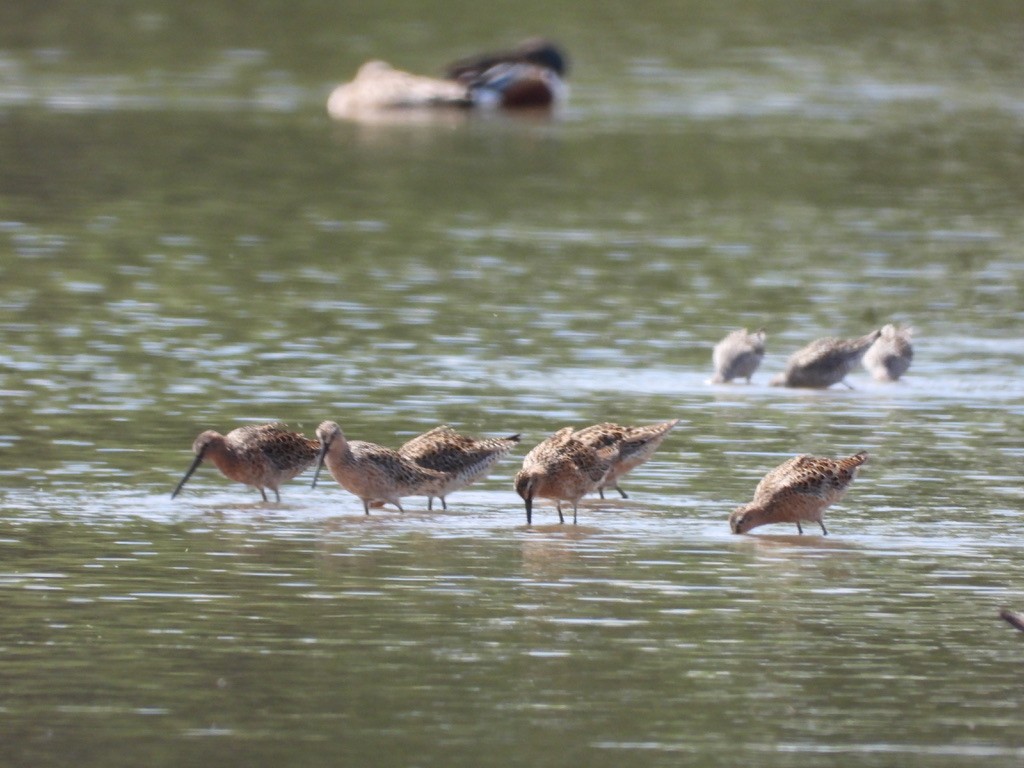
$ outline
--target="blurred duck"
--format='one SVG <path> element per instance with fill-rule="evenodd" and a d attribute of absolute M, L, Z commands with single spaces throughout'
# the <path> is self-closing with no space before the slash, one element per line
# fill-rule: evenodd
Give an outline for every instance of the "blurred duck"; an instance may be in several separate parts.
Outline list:
<path fill-rule="evenodd" d="M 785 371 L 772 379 L 770 385 L 777 386 L 815 388 L 826 388 L 841 382 L 851 388 L 844 380 L 847 375 L 861 360 L 864 355 L 881 334 L 881 330 L 876 330 L 866 335 L 855 339 L 821 338 L 792 354 L 787 361 Z"/>
<path fill-rule="evenodd" d="M 511 50 L 481 54 L 457 61 L 448 67 L 445 78 L 428 77 L 397 70 L 385 62 L 376 60 L 363 64 L 352 81 L 338 86 L 329 96 L 327 107 L 330 116 L 339 119 L 356 118 L 363 114 L 393 110 L 432 108 L 549 108 L 566 99 L 567 89 L 563 79 L 568 69 L 566 57 L 557 45 L 544 39 L 534 38 L 525 41 Z"/>
<path fill-rule="evenodd" d="M 748 384 L 761 363 L 765 353 L 765 329 L 761 328 L 751 334 L 744 328 L 730 333 L 714 347 L 712 358 L 715 373 L 710 382 L 716 384 L 725 383 L 738 378 L 745 378 Z"/>
<path fill-rule="evenodd" d="M 913 356 L 911 337 L 913 332 L 911 328 L 900 329 L 890 323 L 881 328 L 881 335 L 867 351 L 862 360 L 863 365 L 877 381 L 895 382 L 909 369 Z"/>

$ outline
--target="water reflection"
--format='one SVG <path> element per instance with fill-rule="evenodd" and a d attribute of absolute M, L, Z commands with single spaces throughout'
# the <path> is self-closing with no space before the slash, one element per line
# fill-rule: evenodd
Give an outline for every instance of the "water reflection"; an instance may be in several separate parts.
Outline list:
<path fill-rule="evenodd" d="M 450 29 L 404 5 L 372 12 L 302 3 L 281 14 L 227 14 L 91 3 L 87 12 L 9 5 L 0 64 L 0 409 L 5 745 L 25 764 L 109 764 L 116 748 L 189 762 L 398 764 L 665 764 L 691 754 L 698 763 L 1018 765 L 1019 636 L 998 620 L 997 607 L 1022 604 L 1019 570 L 1022 319 L 1020 81 L 1016 12 L 1001 6 L 926 14 L 918 5 L 802 8 L 694 4 L 592 9 L 586 28 L 557 8 L 525 4 L 522 18 L 562 26 L 581 59 L 569 108 L 551 120 L 445 115 L 426 124 L 330 124 L 322 109 L 330 82 L 378 48 L 400 48 L 414 66 L 444 59 L 456 38 L 479 41 L 479 10 L 463 9 Z M 300 476 L 273 505 L 209 472 L 169 500 L 199 430 L 279 419 L 307 432 L 334 418 L 356 437 L 390 445 L 445 421 L 478 435 L 523 432 L 526 446 L 565 425 L 679 418 L 684 419 L 654 459 L 630 475 L 631 500 L 584 501 L 578 526 L 556 524 L 548 506 L 531 529 L 511 485 L 516 459 L 431 514 L 417 498 L 406 511 L 370 514 L 340 489 L 310 489 Z M 864 450 L 874 459 L 829 518 L 831 535 L 730 535 L 726 521 L 767 469 L 791 454 Z M 855 371 L 852 391 L 785 391 L 766 386 L 791 351 L 818 334 L 850 335 L 892 321 L 916 326 L 916 358 L 904 381 L 886 387 Z M 751 386 L 709 387 L 711 345 L 740 325 L 768 327 L 768 353 Z"/>

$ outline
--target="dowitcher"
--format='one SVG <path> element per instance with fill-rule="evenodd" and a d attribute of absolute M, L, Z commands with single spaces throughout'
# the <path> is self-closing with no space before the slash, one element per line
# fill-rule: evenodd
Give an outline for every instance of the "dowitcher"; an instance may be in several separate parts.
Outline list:
<path fill-rule="evenodd" d="M 863 365 L 877 381 L 896 381 L 909 369 L 913 356 L 911 340 L 913 331 L 910 327 L 900 329 L 890 323 L 881 328 L 881 335 L 864 354 L 862 361 Z"/>
<path fill-rule="evenodd" d="M 522 467 L 514 479 L 515 489 L 524 501 L 528 525 L 532 523 L 532 506 L 535 498 L 555 499 L 560 521 L 565 523 L 561 503 L 566 500 L 572 504 L 574 525 L 576 523 L 578 502 L 585 495 L 596 490 L 603 482 L 618 456 L 619 448 L 615 443 L 597 449 L 575 438 L 573 427 L 564 427 L 536 446 L 525 456 Z"/>
<path fill-rule="evenodd" d="M 585 445 L 598 449 L 608 446 L 617 446 L 619 450 L 618 456 L 606 476 L 597 489 L 603 500 L 605 487 L 611 487 L 618 491 L 623 499 L 629 497 L 618 484 L 618 480 L 651 458 L 670 430 L 679 423 L 679 418 L 661 423 L 641 426 L 622 426 L 611 423 L 604 423 L 591 426 L 575 432 L 574 437 Z"/>
<path fill-rule="evenodd" d="M 1002 609 L 999 613 L 1000 617 L 1012 626 L 1024 632 L 1024 613 L 1019 612 L 1008 609 Z"/>
<path fill-rule="evenodd" d="M 465 487 L 484 477 L 495 463 L 505 456 L 519 443 L 520 435 L 516 434 L 505 438 L 475 439 L 461 434 L 448 425 L 441 425 L 406 442 L 397 450 L 401 455 L 424 467 L 444 473 L 449 478 L 438 490 L 436 496 L 440 498 L 443 509 L 447 509 L 445 498 L 448 494 Z M 432 509 L 433 496 L 428 496 L 428 510 Z"/>
<path fill-rule="evenodd" d="M 312 486 L 315 487 L 321 469 L 326 462 L 329 472 L 343 488 L 362 500 L 365 514 L 369 514 L 371 502 L 390 503 L 402 511 L 401 497 L 418 495 L 437 496 L 449 478 L 444 473 L 422 467 L 392 449 L 369 442 L 347 439 L 337 423 L 324 420 L 316 430 L 320 444 Z"/>
<path fill-rule="evenodd" d="M 741 534 L 762 525 L 788 522 L 797 524 L 798 532 L 802 534 L 801 521 L 817 522 L 826 536 L 827 532 L 823 520 L 824 510 L 841 497 L 855 477 L 857 469 L 868 459 L 868 452 L 861 452 L 847 458 L 835 459 L 802 455 L 792 458 L 769 472 L 757 485 L 752 502 L 739 507 L 730 514 L 729 522 L 733 533 Z"/>
<path fill-rule="evenodd" d="M 777 386 L 816 388 L 825 388 L 841 382 L 849 386 L 844 380 L 846 376 L 860 361 L 863 356 L 880 335 L 881 330 L 876 330 L 859 338 L 846 340 L 829 337 L 816 340 L 791 355 L 787 361 L 785 371 L 772 379 L 770 385 Z"/>
<path fill-rule="evenodd" d="M 423 76 L 401 71 L 382 61 L 370 61 L 362 65 L 353 80 L 335 88 L 328 99 L 327 110 L 334 118 L 356 118 L 382 112 L 429 108 L 499 107 L 509 109 L 525 107 L 549 107 L 565 98 L 567 89 L 563 80 L 568 67 L 566 56 L 556 44 L 542 39 L 531 39 L 510 50 L 483 54 L 460 60 L 449 66 L 445 78 Z"/>
<path fill-rule="evenodd" d="M 716 384 L 725 383 L 737 378 L 745 378 L 748 384 L 759 366 L 765 354 L 765 329 L 761 328 L 751 334 L 744 328 L 730 333 L 714 347 L 712 357 L 715 373 L 710 382 Z"/>
<path fill-rule="evenodd" d="M 280 501 L 279 486 L 302 472 L 315 461 L 319 447 L 318 442 L 288 430 L 283 424 L 271 423 L 237 428 L 224 435 L 212 430 L 205 431 L 198 435 L 193 443 L 194 461 L 171 495 L 173 500 L 204 459 L 210 458 L 223 475 L 238 482 L 255 487 L 260 491 L 264 501 L 268 501 L 265 488 L 274 491 L 276 500 Z"/>

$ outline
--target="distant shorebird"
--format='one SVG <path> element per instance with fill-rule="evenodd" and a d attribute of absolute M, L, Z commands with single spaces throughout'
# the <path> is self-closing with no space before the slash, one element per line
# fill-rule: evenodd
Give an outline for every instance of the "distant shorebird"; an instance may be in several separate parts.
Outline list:
<path fill-rule="evenodd" d="M 856 366 L 873 343 L 879 338 L 881 331 L 877 330 L 859 338 L 846 340 L 829 337 L 816 340 L 791 355 L 787 361 L 785 371 L 772 379 L 770 383 L 774 386 L 813 388 L 826 388 L 840 382 L 850 386 L 843 381 L 848 373 Z"/>
<path fill-rule="evenodd" d="M 732 532 L 740 534 L 762 525 L 777 523 L 794 523 L 802 535 L 801 521 L 817 522 L 826 536 L 827 532 L 823 520 L 824 510 L 841 497 L 855 477 L 857 469 L 868 459 L 868 452 L 861 452 L 847 458 L 839 459 L 824 458 L 802 455 L 789 460 L 769 472 L 756 487 L 753 500 L 733 511 L 729 519 Z"/>
<path fill-rule="evenodd" d="M 576 523 L 578 502 L 588 493 L 595 491 L 605 480 L 619 453 L 618 445 L 614 444 L 596 449 L 575 438 L 572 427 L 564 427 L 532 449 L 524 459 L 522 467 L 514 479 L 514 486 L 520 497 L 524 500 L 528 525 L 532 523 L 532 506 L 535 498 L 555 499 L 560 521 L 564 523 L 561 503 L 566 500 L 572 504 L 574 525 Z"/>
<path fill-rule="evenodd" d="M 276 500 L 280 501 L 279 486 L 304 471 L 315 461 L 319 447 L 317 442 L 287 429 L 283 424 L 271 423 L 237 428 L 224 435 L 212 430 L 205 431 L 198 435 L 193 443 L 194 461 L 170 497 L 174 499 L 204 459 L 210 459 L 223 475 L 238 482 L 255 487 L 260 491 L 263 500 L 267 502 L 266 487 L 274 492 Z"/>
<path fill-rule="evenodd" d="M 563 80 L 568 68 L 567 57 L 558 45 L 540 38 L 531 38 L 509 50 L 482 54 L 459 60 L 448 67 L 445 79 L 412 74 L 395 68 L 383 61 L 375 60 L 363 64 L 352 81 L 338 86 L 330 95 L 327 105 L 328 113 L 334 118 L 353 118 L 381 112 L 444 108 L 500 107 L 505 109 L 549 107 L 565 99 L 567 88 Z"/>
<path fill-rule="evenodd" d="M 748 384 L 759 366 L 765 354 L 765 329 L 761 328 L 751 334 L 744 328 L 730 333 L 714 347 L 712 358 L 715 373 L 710 382 L 716 384 L 725 383 L 737 378 L 745 378 Z"/>
<path fill-rule="evenodd" d="M 599 450 L 607 446 L 617 446 L 619 450 L 618 457 L 597 489 L 603 500 L 605 487 L 611 487 L 618 491 L 623 499 L 629 497 L 618 484 L 618 480 L 651 458 L 670 430 L 678 424 L 679 418 L 660 423 L 642 426 L 622 426 L 610 423 L 597 424 L 577 431 L 574 435 L 575 439 L 592 448 Z"/>
<path fill-rule="evenodd" d="M 510 452 L 519 442 L 520 438 L 518 434 L 505 438 L 475 439 L 461 434 L 448 425 L 442 425 L 409 440 L 398 449 L 399 454 L 426 468 L 444 473 L 449 478 L 438 490 L 436 496 L 440 498 L 443 509 L 447 509 L 445 498 L 448 494 L 465 487 L 485 476 L 494 464 Z M 428 510 L 432 509 L 433 495 L 428 500 Z"/>
<path fill-rule="evenodd" d="M 1024 631 L 1024 613 L 1018 612 L 1008 609 L 1002 609 L 999 613 L 1000 617 L 1012 626 L 1019 630 Z"/>
<path fill-rule="evenodd" d="M 348 441 L 337 423 L 325 421 L 315 430 L 321 444 L 315 460 L 317 467 L 312 484 L 313 488 L 325 462 L 331 474 L 342 487 L 362 500 L 365 514 L 369 514 L 370 505 L 374 502 L 391 503 L 402 512 L 401 497 L 418 495 L 437 496 L 449 479 L 444 473 L 422 467 L 391 449 L 365 441 Z"/>
<path fill-rule="evenodd" d="M 909 369 L 913 356 L 911 340 L 913 330 L 909 328 L 900 329 L 890 323 L 881 328 L 881 335 L 865 354 L 862 361 L 864 366 L 877 381 L 896 381 Z"/>

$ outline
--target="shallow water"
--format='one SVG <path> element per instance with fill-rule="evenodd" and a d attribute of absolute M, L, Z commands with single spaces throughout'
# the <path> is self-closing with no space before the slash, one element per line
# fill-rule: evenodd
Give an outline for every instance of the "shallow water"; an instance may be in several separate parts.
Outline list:
<path fill-rule="evenodd" d="M 731 3 L 594 7 L 587 15 L 526 3 L 522 29 L 497 30 L 475 5 L 448 3 L 451 26 L 414 5 L 351 6 L 308 2 L 242 19 L 225 3 L 182 14 L 170 3 L 90 4 L 90 13 L 18 3 L 0 8 L 0 595 L 0 731 L 13 765 L 245 764 L 502 765 L 1020 765 L 1019 668 L 1024 639 L 995 617 L 1003 604 L 1024 608 L 1021 568 L 1024 311 L 1021 12 L 1017 5 Z M 427 513 L 421 500 L 372 514 L 330 481 L 311 490 L 308 473 L 285 486 L 278 506 L 202 467 L 172 503 L 198 431 L 280 419 L 311 434 L 323 418 L 338 420 L 350 436 L 391 445 L 444 421 L 472 434 L 524 434 L 523 447 L 478 485 L 449 497 L 449 511 Z M 552 120 L 472 116 L 378 125 L 330 123 L 322 108 L 328 89 L 373 55 L 425 73 L 479 45 L 500 45 L 541 27 L 566 42 L 574 61 L 571 103 Z M 622 481 L 631 498 L 584 501 L 575 527 L 541 504 L 530 529 L 510 480 L 526 449 L 565 424 L 650 422 L 683 419 L 653 459 Z M 828 511 L 828 538 L 776 527 L 731 537 L 725 520 L 767 470 L 797 452 L 844 455 L 864 448 L 873 455 L 844 500 Z M 856 371 L 852 390 L 788 391 L 766 386 L 790 352 L 819 335 L 860 335 L 890 320 L 916 328 L 914 364 L 904 381 L 885 386 Z M 769 352 L 752 385 L 709 386 L 711 348 L 729 329 L 766 326 Z"/>

